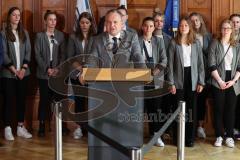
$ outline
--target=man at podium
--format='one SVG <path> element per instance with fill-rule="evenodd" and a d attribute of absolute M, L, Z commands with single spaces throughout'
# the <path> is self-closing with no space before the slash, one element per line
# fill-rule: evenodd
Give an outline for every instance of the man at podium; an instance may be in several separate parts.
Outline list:
<path fill-rule="evenodd" d="M 126 147 L 142 146 L 143 142 L 143 121 L 132 121 L 128 119 L 120 119 L 120 116 L 124 117 L 135 114 L 143 113 L 143 98 L 135 99 L 134 94 L 130 93 L 129 88 L 136 84 L 135 82 L 96 82 L 89 82 L 89 97 L 97 96 L 91 90 L 91 88 L 106 91 L 116 96 L 118 100 L 117 107 L 113 106 L 114 110 L 110 113 L 106 113 L 102 118 L 91 120 L 92 115 L 88 115 L 89 117 L 88 125 L 93 128 Z M 132 32 L 124 31 L 122 17 L 121 13 L 118 10 L 114 9 L 108 11 L 105 16 L 105 20 L 106 32 L 103 33 L 95 37 L 92 48 L 90 52 L 90 56 L 87 60 L 86 65 L 89 68 L 146 68 L 139 43 L 137 34 Z M 105 143 L 101 140 L 89 132 L 88 139 L 88 160 L 129 160 L 129 157 L 120 152 L 113 147 Z M 99 101 L 89 98 L 89 111 L 99 105 Z M 106 96 L 102 101 L 114 101 Z M 128 100 L 135 102 L 130 104 L 126 101 L 130 101 Z M 113 102 L 112 104 L 117 104 Z"/>

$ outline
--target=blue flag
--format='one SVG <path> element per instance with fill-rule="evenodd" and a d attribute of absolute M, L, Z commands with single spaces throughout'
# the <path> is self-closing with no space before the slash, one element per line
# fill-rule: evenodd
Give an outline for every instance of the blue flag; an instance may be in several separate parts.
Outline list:
<path fill-rule="evenodd" d="M 165 10 L 165 25 L 163 31 L 164 29 L 164 32 L 172 36 L 173 36 L 173 31 L 177 31 L 178 26 L 179 22 L 179 0 L 168 0 L 167 3 Z"/>
<path fill-rule="evenodd" d="M 96 22 L 94 16 L 92 12 L 91 6 L 89 0 L 77 0 L 76 3 L 76 19 L 74 29 L 74 31 L 76 26 L 77 20 L 79 16 L 82 12 L 88 12 L 92 15 L 94 28 L 96 32 Z"/>

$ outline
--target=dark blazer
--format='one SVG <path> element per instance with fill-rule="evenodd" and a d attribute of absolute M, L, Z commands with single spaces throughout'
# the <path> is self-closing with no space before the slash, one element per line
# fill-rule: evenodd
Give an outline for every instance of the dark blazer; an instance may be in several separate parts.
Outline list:
<path fill-rule="evenodd" d="M 222 43 L 218 40 L 214 39 L 212 42 L 209 49 L 208 60 L 208 66 L 211 72 L 212 71 L 217 70 L 222 80 L 225 80 L 226 73 L 225 68 L 225 63 L 224 59 L 223 62 L 222 59 L 225 53 L 224 54 L 224 49 Z M 233 79 L 236 73 L 236 71 L 240 71 L 240 44 L 239 46 L 238 42 L 236 46 L 232 46 L 233 56 L 232 67 L 231 74 L 231 78 Z M 240 94 L 240 81 L 238 80 L 233 86 L 234 90 L 236 95 Z M 218 88 L 220 88 L 216 80 L 211 76 L 207 83 L 209 83 L 214 86 Z M 217 67 L 221 61 L 222 61 L 219 67 Z"/>
<path fill-rule="evenodd" d="M 163 35 L 163 37 L 166 50 L 168 50 L 169 45 L 172 38 L 170 37 L 172 36 L 170 36 L 164 32 L 162 33 Z"/>
<path fill-rule="evenodd" d="M 168 79 L 171 85 L 173 85 L 178 89 L 183 89 L 184 77 L 183 53 L 182 46 L 177 44 L 174 39 L 170 41 L 169 49 L 168 66 L 169 68 Z M 191 46 L 191 71 L 192 87 L 192 91 L 196 91 L 197 84 L 204 85 L 205 85 L 204 79 L 205 79 L 204 65 L 203 60 L 202 50 L 200 44 L 200 43 L 197 39 Z"/>
<path fill-rule="evenodd" d="M 141 50 L 139 43 L 137 34 L 131 32 L 125 31 L 121 31 L 121 35 L 120 38 L 121 38 L 119 47 L 116 54 L 114 55 L 113 56 L 112 49 L 112 45 L 114 45 L 110 42 L 108 33 L 105 32 L 99 35 L 94 38 L 92 47 L 90 52 L 91 56 L 93 56 L 96 58 L 92 58 L 90 57 L 87 61 L 87 65 L 88 67 L 109 68 L 133 68 L 131 67 L 140 68 L 145 68 L 146 66 L 142 55 Z M 98 58 L 97 60 L 95 59 Z"/>
<path fill-rule="evenodd" d="M 75 34 L 71 34 L 68 41 L 67 50 L 68 54 L 67 52 L 67 58 L 75 57 L 75 56 L 83 54 L 89 54 L 93 42 L 93 38 L 91 36 L 89 39 L 86 46 L 86 43 L 84 48 L 83 49 L 82 42 L 78 37 L 77 38 Z"/>
<path fill-rule="evenodd" d="M 208 31 L 203 37 L 203 44 L 202 48 L 203 54 L 203 58 L 205 69 L 205 73 L 209 72 L 208 71 L 208 62 L 207 58 L 208 60 L 208 56 L 209 48 L 212 40 L 212 36 Z M 208 79 L 209 77 L 210 76 L 206 74 L 205 78 Z"/>
<path fill-rule="evenodd" d="M 16 76 L 7 68 L 13 65 L 16 67 L 17 63 L 16 60 L 16 56 L 14 42 L 12 42 L 6 39 L 6 33 L 4 29 L 1 33 L 2 34 L 3 42 L 3 54 L 4 58 L 3 63 L 4 67 L 2 69 L 1 73 L 1 77 L 8 78 L 16 78 Z M 26 37 L 26 39 L 24 43 L 20 42 L 20 66 L 23 66 L 23 64 L 29 64 L 31 59 L 31 46 L 29 36 L 27 31 L 25 30 L 24 30 Z M 29 67 L 26 69 L 25 76 L 27 76 L 30 74 L 30 70 Z"/>
<path fill-rule="evenodd" d="M 50 47 L 48 38 L 46 32 L 41 32 L 37 33 L 34 45 L 35 53 L 35 57 L 37 64 L 37 78 L 42 79 L 48 79 L 47 69 L 50 67 Z M 52 66 L 53 68 L 59 65 L 62 59 L 62 55 L 64 50 L 64 34 L 61 32 L 57 30 L 55 30 L 54 33 L 55 42 L 53 45 L 53 61 Z"/>
<path fill-rule="evenodd" d="M 3 54 L 4 54 L 3 47 L 3 41 L 1 33 L 0 36 L 0 66 L 1 66 L 3 62 L 3 57 L 4 59 Z"/>
<path fill-rule="evenodd" d="M 166 68 L 167 64 L 167 59 L 166 52 L 163 39 L 159 38 L 155 36 L 153 36 L 151 40 L 152 44 L 152 49 L 154 64 L 158 64 L 157 66 L 155 65 L 155 67 L 164 68 Z M 139 38 L 139 42 L 141 49 L 143 55 L 143 42 L 144 44 L 143 36 L 140 36 Z"/>

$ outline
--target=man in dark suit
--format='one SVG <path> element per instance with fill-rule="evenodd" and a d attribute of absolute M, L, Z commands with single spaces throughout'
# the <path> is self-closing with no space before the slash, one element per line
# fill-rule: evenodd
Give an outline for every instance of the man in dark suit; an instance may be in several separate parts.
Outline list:
<path fill-rule="evenodd" d="M 129 31 L 122 30 L 124 23 L 123 24 L 122 14 L 117 10 L 111 10 L 109 11 L 108 11 L 105 17 L 106 32 L 104 32 L 94 38 L 94 41 L 90 53 L 96 57 L 97 57 L 103 60 L 101 61 L 94 61 L 90 58 L 88 63 L 87 64 L 93 67 L 108 68 L 127 68 L 131 67 L 133 62 L 134 67 L 137 68 L 144 68 L 145 66 L 144 61 L 139 43 L 137 34 Z"/>
<path fill-rule="evenodd" d="M 105 16 L 105 20 L 106 32 L 104 32 L 95 37 L 93 43 L 90 53 L 91 56 L 88 58 L 86 63 L 87 67 L 102 68 L 145 68 L 146 66 L 141 51 L 137 34 L 129 31 L 122 30 L 123 24 L 122 15 L 118 10 L 114 9 L 107 12 Z M 97 83 L 89 83 L 89 96 L 98 96 L 91 92 L 91 88 L 97 88 L 98 90 L 110 92 L 114 95 L 119 102 L 117 106 L 111 106 L 117 108 L 110 113 L 108 113 L 103 117 L 96 120 L 92 120 L 88 122 L 88 125 L 98 130 L 117 142 L 125 146 L 141 146 L 143 143 L 143 122 L 123 122 L 119 121 L 119 115 L 122 113 L 134 113 L 143 112 L 143 103 L 142 99 L 136 100 L 135 106 L 134 104 L 129 112 L 129 106 L 121 95 L 127 95 L 129 99 L 134 99 L 128 90 L 132 86 L 128 87 L 130 83 L 112 82 L 99 82 Z M 88 135 L 88 144 L 89 148 L 88 152 L 88 160 L 103 160 L 107 159 L 122 160 L 128 160 L 130 159 L 120 152 L 102 141 L 91 134 Z M 91 111 L 96 105 L 97 107 L 96 101 L 89 99 L 88 106 Z M 102 99 L 103 101 L 108 100 L 110 104 L 114 104 L 114 100 L 108 97 L 105 97 L 107 99 Z M 119 88 L 123 89 L 119 92 Z M 90 113 L 89 117 L 93 116 Z M 129 131 L 126 127 L 131 129 Z M 103 93 L 101 97 L 104 97 Z M 129 94 L 125 93 L 129 92 Z"/>

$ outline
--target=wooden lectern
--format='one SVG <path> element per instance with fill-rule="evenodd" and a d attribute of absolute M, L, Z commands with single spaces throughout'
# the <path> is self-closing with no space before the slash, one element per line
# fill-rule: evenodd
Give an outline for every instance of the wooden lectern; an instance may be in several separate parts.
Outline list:
<path fill-rule="evenodd" d="M 88 125 L 102 133 L 108 137 L 116 141 L 122 145 L 126 147 L 141 147 L 143 143 L 144 102 L 144 83 L 151 81 L 151 69 L 145 69 L 103 68 L 84 68 L 82 73 L 84 81 L 88 82 L 89 89 L 88 94 L 89 99 L 88 102 L 88 110 L 95 109 L 100 105 L 101 105 L 101 101 L 109 101 L 108 105 L 114 109 L 108 113 L 102 113 L 105 115 L 96 119 L 90 119 L 95 115 L 89 115 Z M 88 139 L 88 160 L 130 160 L 130 158 L 123 154 L 113 147 L 105 143 L 101 140 L 90 133 L 89 132 Z M 108 97 L 101 96 L 102 100 L 97 100 L 100 95 L 96 95 L 94 89 L 99 90 L 110 93 L 116 97 L 116 100 Z"/>

